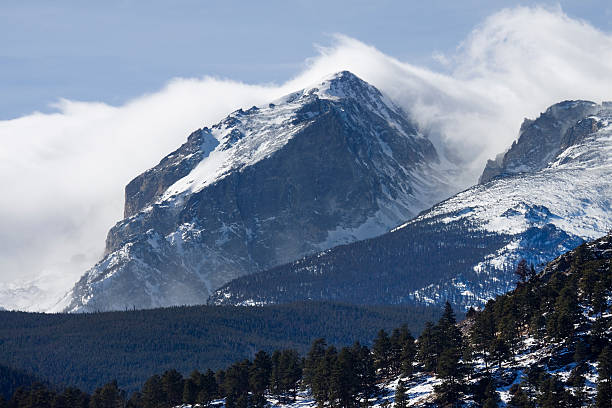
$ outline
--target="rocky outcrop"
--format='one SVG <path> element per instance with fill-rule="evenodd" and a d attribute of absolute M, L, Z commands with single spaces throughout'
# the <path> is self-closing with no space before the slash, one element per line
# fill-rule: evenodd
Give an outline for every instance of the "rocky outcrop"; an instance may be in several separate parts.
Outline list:
<path fill-rule="evenodd" d="M 585 123 L 581 125 L 575 122 L 595 112 L 599 106 L 594 103 L 587 101 L 564 101 L 550 107 L 535 120 L 525 119 L 520 129 L 518 140 L 514 142 L 508 151 L 492 160 L 488 161 L 479 180 L 480 183 L 485 183 L 495 177 L 535 171 L 545 167 L 559 152 L 566 149 L 569 143 L 577 142 L 575 133 L 583 133 L 582 127 L 588 127 Z"/>

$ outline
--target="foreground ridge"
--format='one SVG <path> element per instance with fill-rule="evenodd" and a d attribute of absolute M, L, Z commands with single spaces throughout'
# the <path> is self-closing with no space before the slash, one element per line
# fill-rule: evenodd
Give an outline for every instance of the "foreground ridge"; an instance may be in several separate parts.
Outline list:
<path fill-rule="evenodd" d="M 228 408 L 283 407 L 355 407 L 362 406 L 403 408 L 408 407 L 486 406 L 533 407 L 609 407 L 612 396 L 612 235 L 584 244 L 549 263 L 542 272 L 537 273 L 522 262 L 516 271 L 517 282 L 515 290 L 490 301 L 482 311 L 470 310 L 466 319 L 458 323 L 450 303 L 446 303 L 444 312 L 436 324 L 428 323 L 416 341 L 406 326 L 397 327 L 390 334 L 380 329 L 370 348 L 358 343 L 339 349 L 318 338 L 303 359 L 294 349 L 282 349 L 272 352 L 258 351 L 253 358 L 236 362 L 224 370 L 200 372 L 195 370 L 187 377 L 172 369 L 151 377 L 128 400 L 114 381 L 99 388 L 90 396 L 90 406 L 126 406 L 134 408 L 163 407 L 211 407 Z M 60 398 L 52 391 L 45 394 L 44 387 L 34 386 L 15 393 L 11 402 L 19 404 L 37 395 L 39 404 L 43 398 Z M 80 395 L 78 391 L 72 390 L 70 395 Z M 18 407 L 30 408 L 27 402 Z M 72 405 L 85 408 L 87 404 Z"/>

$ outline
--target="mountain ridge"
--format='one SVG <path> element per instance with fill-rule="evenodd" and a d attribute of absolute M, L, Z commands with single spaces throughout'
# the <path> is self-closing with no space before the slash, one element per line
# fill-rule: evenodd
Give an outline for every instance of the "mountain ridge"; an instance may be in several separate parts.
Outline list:
<path fill-rule="evenodd" d="M 546 136 L 552 141 L 544 156 L 555 153 L 544 165 L 523 154 L 532 165 L 521 171 L 499 174 L 487 181 L 476 185 L 443 201 L 382 236 L 336 248 L 274 269 L 234 280 L 215 292 L 210 301 L 216 304 L 262 304 L 301 299 L 333 299 L 358 303 L 387 303 L 420 302 L 439 304 L 448 299 L 465 307 L 483 305 L 487 300 L 512 288 L 514 267 L 523 258 L 537 267 L 564 252 L 607 232 L 612 226 L 611 194 L 612 190 L 612 110 L 609 104 L 596 105 L 591 102 L 580 101 L 556 104 L 535 120 L 524 122 L 519 140 L 509 150 L 505 157 L 521 157 L 518 153 L 534 143 L 532 135 L 541 135 L 544 123 L 554 133 Z M 551 121 L 551 112 L 561 112 L 561 106 L 574 121 L 560 117 L 558 122 Z"/>

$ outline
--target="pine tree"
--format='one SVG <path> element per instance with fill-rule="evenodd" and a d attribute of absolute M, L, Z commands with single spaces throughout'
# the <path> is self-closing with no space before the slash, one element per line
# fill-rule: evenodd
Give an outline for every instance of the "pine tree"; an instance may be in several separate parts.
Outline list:
<path fill-rule="evenodd" d="M 201 390 L 203 379 L 202 380 L 203 375 L 197 370 L 193 370 L 188 378 L 184 380 L 183 398 L 183 402 L 189 404 L 193 404 L 198 402 L 198 395 Z"/>
<path fill-rule="evenodd" d="M 606 295 L 607 291 L 604 283 L 600 279 L 595 285 L 593 291 L 592 297 L 592 301 L 593 313 L 597 316 L 601 317 L 602 314 L 606 311 L 607 307 L 607 297 Z"/>
<path fill-rule="evenodd" d="M 29 390 L 29 394 L 28 403 L 27 407 L 47 408 L 51 408 L 52 403 L 55 397 L 55 393 L 48 389 L 44 384 L 38 383 L 33 383 Z"/>
<path fill-rule="evenodd" d="M 404 382 L 400 380 L 396 388 L 394 400 L 394 408 L 406 408 L 407 406 L 407 399 L 406 390 Z"/>
<path fill-rule="evenodd" d="M 142 403 L 143 408 L 156 408 L 160 406 L 165 403 L 166 399 L 163 392 L 161 384 L 161 378 L 156 374 L 148 378 L 142 387 Z"/>
<path fill-rule="evenodd" d="M 299 383 L 303 374 L 303 364 L 298 352 L 293 349 L 287 349 L 282 353 L 281 358 L 283 373 L 283 379 L 282 383 L 284 388 L 290 395 L 293 402 L 295 402 Z"/>
<path fill-rule="evenodd" d="M 225 371 L 225 376 L 223 385 L 223 389 L 225 393 L 227 408 L 248 408 L 249 374 L 251 363 L 249 360 L 244 360 L 234 364 Z M 241 405 L 246 404 L 244 407 Z"/>
<path fill-rule="evenodd" d="M 443 314 L 438 323 L 435 337 L 437 337 L 438 353 L 436 373 L 444 381 L 439 385 L 434 388 L 437 403 L 442 406 L 457 406 L 460 401 L 460 396 L 466 386 L 463 381 L 465 374 L 465 368 L 463 363 L 461 362 L 463 342 L 461 333 L 456 324 L 456 317 L 449 302 L 446 302 Z"/>
<path fill-rule="evenodd" d="M 518 282 L 516 282 L 517 286 L 518 287 L 523 284 L 527 281 L 530 275 L 530 269 L 529 269 L 527 261 L 525 259 L 521 259 L 521 260 L 517 266 L 515 273 L 518 277 Z"/>
<path fill-rule="evenodd" d="M 539 407 L 546 408 L 557 408 L 560 406 L 571 406 L 572 396 L 564 387 L 562 383 L 554 376 L 550 376 L 541 382 L 539 389 L 540 389 L 540 394 L 537 399 Z"/>
<path fill-rule="evenodd" d="M 453 310 L 451 304 L 447 301 L 445 305 L 443 314 L 438 323 L 437 328 L 438 344 L 440 345 L 440 349 L 453 348 L 462 349 L 462 336 L 460 331 L 456 324 L 456 318 Z"/>
<path fill-rule="evenodd" d="M 272 368 L 270 378 L 270 390 L 271 394 L 276 396 L 280 401 L 283 395 L 282 378 L 280 358 L 281 360 L 281 354 L 280 350 L 275 350 L 271 357 Z"/>
<path fill-rule="evenodd" d="M 219 397 L 223 397 L 228 394 L 227 393 L 224 387 L 226 373 L 225 375 L 225 370 L 220 369 L 215 372 L 215 381 L 217 385 L 218 395 Z"/>
<path fill-rule="evenodd" d="M 92 408 L 123 408 L 125 401 L 125 393 L 117 387 L 117 381 L 113 381 L 95 390 L 91 397 L 89 407 Z"/>
<path fill-rule="evenodd" d="M 126 408 L 143 408 L 142 393 L 137 391 L 132 394 L 128 400 L 126 404 Z"/>
<path fill-rule="evenodd" d="M 24 386 L 19 386 L 13 394 L 9 402 L 9 407 L 14 408 L 19 408 L 27 406 L 29 403 L 29 393 Z"/>
<path fill-rule="evenodd" d="M 501 401 L 500 397 L 496 390 L 495 382 L 490 376 L 486 380 L 486 386 L 485 391 L 483 396 L 483 408 L 494 408 L 498 406 Z"/>
<path fill-rule="evenodd" d="M 324 358 L 327 346 L 326 339 L 320 338 L 315 340 L 312 344 L 310 349 L 305 359 L 304 368 L 304 377 L 303 379 L 306 385 L 311 385 L 315 377 L 315 373 L 319 365 L 320 361 Z M 280 358 L 280 352 L 279 355 Z"/>
<path fill-rule="evenodd" d="M 426 322 L 425 327 L 418 340 L 418 352 L 417 359 L 423 366 L 425 371 L 430 372 L 436 370 L 439 345 L 437 342 L 438 338 L 436 334 L 436 329 L 432 322 Z"/>
<path fill-rule="evenodd" d="M 361 398 L 362 398 L 367 406 L 368 400 L 376 396 L 378 391 L 376 384 L 376 371 L 372 354 L 368 348 L 357 343 L 352 346 L 351 351 L 354 357 L 354 369 L 357 380 L 358 388 Z"/>
<path fill-rule="evenodd" d="M 398 375 L 401 370 L 402 362 L 401 357 L 403 345 L 403 340 L 401 332 L 399 328 L 395 328 L 392 332 L 390 339 L 389 371 L 393 375 Z"/>
<path fill-rule="evenodd" d="M 165 396 L 166 403 L 172 405 L 172 406 L 179 405 L 182 401 L 184 386 L 183 377 L 176 369 L 172 369 L 164 372 L 161 378 L 161 382 L 162 390 Z"/>
<path fill-rule="evenodd" d="M 380 330 L 373 344 L 373 352 L 375 365 L 376 369 L 380 371 L 382 376 L 385 377 L 392 372 L 392 361 L 393 353 L 391 340 L 385 330 Z"/>
<path fill-rule="evenodd" d="M 62 396 L 68 407 L 77 408 L 87 408 L 89 404 L 89 395 L 77 388 L 73 387 L 68 387 L 63 391 Z"/>
<path fill-rule="evenodd" d="M 494 303 L 491 299 L 487 304 L 486 308 L 475 316 L 474 323 L 470 331 L 470 346 L 472 349 L 473 353 L 482 357 L 484 361 L 486 370 L 489 369 L 491 345 L 495 339 L 496 327 L 492 312 Z"/>
<path fill-rule="evenodd" d="M 417 351 L 414 338 L 406 325 L 403 325 L 399 328 L 396 342 L 398 343 L 399 354 L 393 356 L 398 361 L 396 374 L 402 373 L 404 375 L 411 375 L 413 371 L 413 365 Z"/>
<path fill-rule="evenodd" d="M 355 357 L 349 348 L 344 346 L 338 354 L 333 365 L 329 382 L 330 383 L 329 398 L 332 406 L 343 408 L 349 408 L 356 405 L 356 400 L 359 390 L 359 382 L 355 370 Z"/>
<path fill-rule="evenodd" d="M 490 353 L 493 358 L 497 361 L 498 366 L 501 370 L 502 362 L 508 360 L 511 356 L 511 352 L 509 347 L 507 343 L 501 338 L 495 338 L 493 342 L 490 346 Z"/>
<path fill-rule="evenodd" d="M 507 405 L 507 408 L 536 408 L 534 403 L 529 396 L 523 389 L 520 385 L 514 390 L 511 389 L 511 394 L 512 396 L 510 400 Z"/>
<path fill-rule="evenodd" d="M 272 371 L 272 361 L 270 356 L 264 351 L 259 351 L 255 356 L 255 357 L 249 371 L 249 381 L 250 391 L 255 395 L 263 395 L 270 385 L 270 379 Z"/>
<path fill-rule="evenodd" d="M 610 407 L 610 401 L 612 401 L 612 350 L 611 346 L 607 346 L 601 352 L 598 359 L 598 379 L 597 386 L 596 407 Z"/>
<path fill-rule="evenodd" d="M 320 359 L 318 361 L 318 365 L 314 370 L 313 377 L 311 381 L 311 389 L 313 396 L 319 407 L 323 407 L 326 402 L 329 402 L 331 397 L 330 392 L 330 379 L 332 376 L 332 370 L 336 364 L 337 354 L 337 349 L 333 346 L 329 346 L 325 351 L 325 355 Z"/>
<path fill-rule="evenodd" d="M 208 406 L 215 398 L 219 396 L 219 389 L 216 375 L 209 368 L 204 374 L 200 375 L 199 380 L 199 390 L 196 401 L 201 405 Z"/>
<path fill-rule="evenodd" d="M 460 359 L 461 353 L 457 348 L 451 347 L 443 350 L 439 357 L 436 372 L 439 377 L 443 380 L 442 383 L 434 388 L 437 403 L 442 406 L 450 406 L 454 407 L 459 405 L 460 399 L 460 395 L 464 387 L 462 380 L 463 376 L 463 368 Z"/>

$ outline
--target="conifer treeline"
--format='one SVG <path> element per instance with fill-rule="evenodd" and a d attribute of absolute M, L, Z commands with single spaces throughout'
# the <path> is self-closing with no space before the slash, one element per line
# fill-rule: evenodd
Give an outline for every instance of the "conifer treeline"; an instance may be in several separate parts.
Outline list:
<path fill-rule="evenodd" d="M 293 348 L 305 355 L 313 338 L 324 337 L 332 344 L 349 345 L 358 340 L 363 344 L 368 343 L 379 328 L 389 330 L 404 323 L 415 333 L 420 332 L 426 321 L 439 318 L 442 309 L 438 307 L 399 305 L 390 306 L 382 305 L 361 306 L 324 302 L 301 302 L 262 307 L 208 306 L 173 307 L 160 309 L 84 314 L 50 314 L 0 311 L 0 362 L 36 375 L 54 384 L 75 386 L 90 393 L 100 385 L 100 379 L 116 379 L 120 387 L 131 393 L 139 389 L 152 374 L 174 368 L 187 375 L 195 368 L 217 370 L 245 358 L 253 358 L 256 351 L 261 349 L 271 353 L 276 349 Z M 3 388 L 3 377 L 0 377 L 0 394 L 9 399 L 16 387 Z"/>
<path fill-rule="evenodd" d="M 609 256 L 602 258 L 600 254 L 612 251 L 612 243 L 603 249 L 584 245 L 557 261 L 552 272 L 536 276 L 523 264 L 519 265 L 517 288 L 512 292 L 489 301 L 483 311 L 470 311 L 466 320 L 459 327 L 451 305 L 447 302 L 442 316 L 436 324 L 428 323 L 416 342 L 405 325 L 393 330 L 390 336 L 384 329 L 378 332 L 371 349 L 358 343 L 339 350 L 322 339 L 316 339 L 303 359 L 295 350 L 279 350 L 270 355 L 262 350 L 251 360 L 241 360 L 222 370 L 202 373 L 195 371 L 186 379 L 175 369 L 150 377 L 140 389 L 129 398 L 112 382 L 98 389 L 90 396 L 69 388 L 60 394 L 38 385 L 18 390 L 8 404 L 8 408 L 61 408 L 69 400 L 73 407 L 104 408 L 110 407 L 154 408 L 169 407 L 183 403 L 209 405 L 224 397 L 227 408 L 263 408 L 270 397 L 284 403 L 294 401 L 299 389 L 309 388 L 319 407 L 354 408 L 371 405 L 385 388 L 380 385 L 400 376 L 406 381 L 434 373 L 442 382 L 435 387 L 435 404 L 440 407 L 455 407 L 467 402 L 473 406 L 494 407 L 501 403 L 496 388 L 508 384 L 497 369 L 515 360 L 524 350 L 521 345 L 527 337 L 538 339 L 551 346 L 552 355 L 529 366 L 522 378 L 512 379 L 510 407 L 576 407 L 588 405 L 609 408 L 612 400 L 612 317 L 610 313 L 612 292 L 612 267 Z M 598 369 L 597 395 L 586 393 L 586 373 L 595 361 Z M 406 408 L 406 385 L 401 380 L 396 390 L 394 408 Z M 573 368 L 566 382 L 550 372 L 565 366 L 573 362 Z"/>

